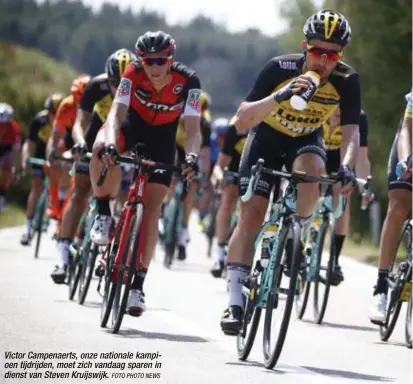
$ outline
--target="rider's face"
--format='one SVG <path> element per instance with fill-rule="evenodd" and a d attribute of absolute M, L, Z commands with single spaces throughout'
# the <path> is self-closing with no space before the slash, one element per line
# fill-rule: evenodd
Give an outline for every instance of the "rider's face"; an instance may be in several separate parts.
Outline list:
<path fill-rule="evenodd" d="M 151 82 L 156 83 L 164 80 L 168 74 L 169 69 L 173 62 L 171 57 L 159 56 L 159 54 L 149 54 L 140 59 L 141 63 L 146 74 L 151 81 Z"/>
<path fill-rule="evenodd" d="M 303 48 L 307 50 L 306 61 L 306 65 L 308 70 L 313 70 L 320 74 L 320 78 L 327 78 L 335 68 L 342 55 L 342 47 L 338 44 L 324 41 L 316 39 L 312 39 L 309 43 L 305 42 L 302 43 Z"/>

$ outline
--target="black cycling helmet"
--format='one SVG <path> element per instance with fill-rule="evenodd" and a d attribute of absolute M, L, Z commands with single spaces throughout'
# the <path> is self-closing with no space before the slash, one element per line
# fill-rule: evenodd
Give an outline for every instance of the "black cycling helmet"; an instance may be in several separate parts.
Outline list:
<path fill-rule="evenodd" d="M 162 31 L 158 31 L 154 32 L 148 31 L 143 35 L 139 37 L 137 41 L 135 46 L 136 52 L 139 56 L 144 56 L 147 54 L 157 53 L 168 57 L 173 55 L 175 51 L 176 47 L 175 40 L 168 34 Z"/>
<path fill-rule="evenodd" d="M 56 94 L 53 94 L 48 97 L 47 98 L 44 103 L 44 109 L 52 113 L 56 112 L 60 104 L 64 98 L 64 95 L 59 93 L 54 93 Z"/>
<path fill-rule="evenodd" d="M 116 51 L 110 55 L 106 61 L 105 67 L 105 71 L 109 79 L 110 80 L 119 83 L 122 76 L 128 65 L 133 61 L 137 60 L 136 55 L 132 52 L 123 48 Z"/>
<path fill-rule="evenodd" d="M 333 10 L 324 9 L 326 10 L 321 10 L 311 16 L 306 22 L 303 29 L 304 34 L 308 40 L 313 39 L 318 39 L 329 42 L 336 43 L 344 47 L 351 42 L 351 28 L 346 18 L 340 13 Z"/>

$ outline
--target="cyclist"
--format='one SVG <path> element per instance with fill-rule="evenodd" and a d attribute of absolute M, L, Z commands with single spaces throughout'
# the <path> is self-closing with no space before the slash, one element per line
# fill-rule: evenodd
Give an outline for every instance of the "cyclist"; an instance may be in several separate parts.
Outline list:
<path fill-rule="evenodd" d="M 71 94 L 63 99 L 58 108 L 53 125 L 52 135 L 48 142 L 47 153 L 52 154 L 60 155 L 64 152 L 72 147 L 74 143 L 71 135 L 71 131 L 75 121 L 77 109 L 84 90 L 90 80 L 90 76 L 83 74 L 74 79 L 71 86 Z M 49 206 L 47 210 L 48 216 L 57 220 L 61 219 L 61 205 L 59 195 L 59 185 L 61 174 L 60 170 L 56 163 L 52 161 L 49 172 Z"/>
<path fill-rule="evenodd" d="M 236 114 L 235 126 L 238 131 L 245 131 L 250 129 L 240 162 L 239 172 L 241 196 L 245 193 L 251 176 L 251 168 L 259 158 L 263 158 L 267 167 L 280 170 L 284 164 L 289 169 L 300 170 L 314 176 L 319 176 L 324 172 L 326 155 L 324 150 L 322 125 L 336 108 L 340 106 L 344 145 L 346 150 L 340 169 L 343 179 L 342 193 L 347 196 L 351 193 L 355 178 L 351 169 L 356 158 L 359 145 L 360 91 L 359 76 L 355 70 L 339 60 L 351 37 L 350 25 L 344 15 L 332 10 L 321 10 L 310 17 L 306 22 L 303 29 L 306 40 L 301 44 L 305 54 L 285 55 L 271 59 L 261 72 Z M 229 306 L 225 311 L 221 320 L 221 328 L 225 334 L 233 335 L 238 333 L 242 326 L 243 306 L 242 286 L 250 270 L 254 253 L 254 240 L 264 219 L 271 190 L 274 184 L 274 178 L 263 176 L 257 186 L 254 196 L 246 203 L 241 204 L 241 210 L 237 226 L 229 242 L 227 270 L 229 293 Z M 298 187 L 296 220 L 307 230 L 313 212 L 319 195 L 319 185 L 315 183 L 301 183 Z M 301 92 L 313 84 L 305 73 L 309 70 L 316 71 L 320 77 L 320 85 L 304 111 L 294 110 L 290 105 L 290 99 L 293 95 Z M 287 255 L 291 256 L 291 239 L 287 243 Z M 279 178 L 274 191 L 278 191 Z"/>
<path fill-rule="evenodd" d="M 412 207 L 412 186 L 411 163 L 412 133 L 412 93 L 410 93 L 410 97 L 405 110 L 404 116 L 400 124 L 391 148 L 388 165 L 388 205 L 387 214 L 382 228 L 378 269 L 378 275 L 369 312 L 369 317 L 372 322 L 376 324 L 381 324 L 385 322 L 386 316 L 388 284 L 387 279 L 395 259 L 402 226 Z M 402 177 L 399 180 L 396 174 L 397 163 L 401 163 L 403 171 Z"/>
<path fill-rule="evenodd" d="M 59 93 L 56 93 L 49 96 L 45 101 L 43 110 L 38 113 L 33 119 L 30 125 L 27 139 L 24 143 L 22 153 L 22 168 L 25 172 L 28 166 L 27 159 L 33 156 L 42 159 L 46 159 L 46 145 L 52 133 L 52 124 L 55 118 L 57 109 L 65 96 Z M 45 176 L 42 165 L 30 165 L 32 180 L 31 190 L 27 199 L 26 216 L 27 218 L 25 231 L 22 236 L 20 241 L 22 245 L 29 245 L 31 238 L 31 232 L 32 220 L 35 213 L 36 205 L 41 194 Z"/>
<path fill-rule="evenodd" d="M 238 177 L 233 177 L 230 184 L 224 184 L 220 204 L 217 214 L 215 227 L 216 231 L 217 243 L 216 260 L 210 272 L 215 277 L 221 277 L 224 268 L 227 242 L 229 238 L 230 230 L 231 216 L 236 206 L 237 201 L 239 197 L 238 186 Z M 230 122 L 224 118 L 221 123 L 229 127 L 224 143 L 213 171 L 212 180 L 215 185 L 223 180 L 223 171 L 227 166 L 229 171 L 237 173 L 239 166 L 241 155 L 247 138 L 246 133 L 238 132 L 233 124 L 234 118 Z"/>
<path fill-rule="evenodd" d="M 197 168 L 197 159 L 201 144 L 200 124 L 201 112 L 201 91 L 200 82 L 194 71 L 179 62 L 174 62 L 175 40 L 168 34 L 162 31 L 148 32 L 138 38 L 136 45 L 138 61 L 130 64 L 123 75 L 114 100 L 103 129 L 98 134 L 94 145 L 90 171 L 92 185 L 97 201 L 98 213 L 91 231 L 91 238 L 96 243 L 102 245 L 109 243 L 109 233 L 112 223 L 109 200 L 117 191 L 120 181 L 120 171 L 118 167 L 110 166 L 105 181 L 101 187 L 96 185 L 104 164 L 113 164 L 117 154 L 131 148 L 138 142 L 144 142 L 152 160 L 170 164 L 174 164 L 176 131 L 180 116 L 184 114 L 184 122 L 187 135 L 186 154 L 186 165 L 183 174 L 189 181 L 195 177 Z M 143 285 L 156 244 L 158 235 L 158 223 L 162 203 L 168 190 L 172 176 L 170 172 L 154 173 L 150 176 L 146 193 L 149 198 L 145 202 L 144 218 L 146 226 L 142 259 L 143 266 L 139 269 L 134 277 L 128 304 L 129 315 L 138 316 L 145 310 Z"/>
<path fill-rule="evenodd" d="M 333 113 L 328 122 L 324 124 L 324 138 L 327 157 L 326 160 L 326 169 L 328 174 L 339 171 L 341 160 L 341 154 L 343 154 L 343 144 L 342 139 L 343 135 L 342 128 L 340 124 L 340 108 L 337 108 Z M 334 234 L 335 252 L 336 267 L 332 275 L 332 285 L 339 285 L 344 279 L 342 269 L 338 263 L 345 238 L 347 234 L 350 218 L 350 200 L 348 198 L 344 214 L 335 222 Z M 359 129 L 360 141 L 360 147 L 357 158 L 355 168 L 357 176 L 365 180 L 370 175 L 371 165 L 368 156 L 368 148 L 367 144 L 368 130 L 367 114 L 361 109 Z M 367 206 L 369 202 L 373 199 L 373 195 L 369 197 L 362 197 L 362 205 Z M 334 185 L 334 194 L 338 193 L 338 189 Z M 359 193 L 363 192 L 362 186 Z"/>
<path fill-rule="evenodd" d="M 212 174 L 213 170 L 218 159 L 219 154 L 223 147 L 225 137 L 229 127 L 227 118 L 218 118 L 213 121 L 212 126 L 212 131 L 210 137 L 210 169 L 208 174 L 209 178 Z M 213 198 L 213 191 L 212 186 L 209 182 L 205 187 L 200 198 L 198 203 L 199 219 L 199 223 L 203 229 L 203 220 L 207 213 L 210 205 Z"/>
<path fill-rule="evenodd" d="M 203 175 L 203 180 L 207 181 L 209 177 L 210 163 L 210 145 L 211 125 L 209 107 L 211 104 L 209 95 L 203 91 L 201 93 L 201 137 L 202 135 L 201 149 L 199 157 L 200 169 Z M 193 182 L 183 203 L 182 229 L 179 234 L 178 245 L 178 259 L 182 260 L 186 259 L 186 248 L 189 238 L 188 228 L 190 216 L 194 203 L 198 183 Z M 185 164 L 186 153 L 185 148 L 187 144 L 187 134 L 185 130 L 184 117 L 181 115 L 178 126 L 176 138 L 177 159 L 179 164 Z M 169 201 L 175 189 L 176 183 L 173 178 L 165 201 Z M 206 183 L 204 181 L 203 186 L 205 187 Z"/>
<path fill-rule="evenodd" d="M 13 175 L 17 173 L 20 167 L 20 158 L 19 160 L 21 144 L 21 128 L 14 118 L 14 110 L 10 104 L 2 102 L 0 105 L 0 170 L 1 174 L 0 185 L 0 213 L 4 210 L 6 203 L 6 195 L 9 187 L 13 179 Z"/>
<path fill-rule="evenodd" d="M 99 129 L 105 121 L 110 109 L 111 105 L 122 75 L 129 63 L 136 60 L 136 56 L 127 49 L 119 49 L 111 54 L 106 60 L 105 69 L 105 73 L 99 75 L 93 78 L 86 87 L 80 100 L 75 122 L 72 131 L 73 139 L 77 146 L 73 148 L 74 152 L 87 152 L 87 150 L 92 148 Z M 69 247 L 75 236 L 80 219 L 85 208 L 90 194 L 91 186 L 89 175 L 89 167 L 87 163 L 81 162 L 76 162 L 75 167 L 75 174 L 72 179 L 73 190 L 69 197 L 62 216 L 62 220 L 60 238 L 61 266 L 57 265 L 51 275 L 52 279 L 57 283 L 64 283 L 66 276 L 69 259 Z"/>

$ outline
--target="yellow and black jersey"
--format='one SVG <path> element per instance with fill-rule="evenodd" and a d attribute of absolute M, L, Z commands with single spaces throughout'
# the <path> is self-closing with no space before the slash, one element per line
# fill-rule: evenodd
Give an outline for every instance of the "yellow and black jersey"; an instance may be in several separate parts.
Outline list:
<path fill-rule="evenodd" d="M 202 139 L 201 148 L 210 147 L 211 123 L 210 115 L 208 110 L 203 112 L 201 119 L 201 131 Z M 176 143 L 177 147 L 184 150 L 187 140 L 187 134 L 184 127 L 183 117 L 181 116 L 178 126 L 176 136 Z M 208 112 L 207 116 L 204 112 Z"/>
<path fill-rule="evenodd" d="M 359 74 L 348 65 L 340 61 L 326 83 L 321 84 L 306 109 L 302 111 L 296 110 L 290 105 L 290 99 L 278 104 L 274 109 L 264 120 L 263 124 L 292 137 L 305 136 L 322 127 L 335 109 L 339 106 L 341 110 L 341 121 L 342 125 L 351 124 L 359 124 L 359 120 L 361 107 Z M 302 74 L 302 69 L 305 59 L 304 54 L 290 54 L 272 58 L 260 73 L 245 100 L 250 102 L 260 100 L 270 95 L 275 91 L 283 87 L 295 78 Z"/>
<path fill-rule="evenodd" d="M 330 126 L 329 121 L 323 124 L 325 146 L 326 150 L 336 150 L 340 149 L 341 144 L 342 140 L 342 126 L 337 126 L 332 130 Z M 368 135 L 368 122 L 366 114 L 362 109 L 360 116 L 359 128 L 360 138 L 360 147 L 367 147 Z"/>
<path fill-rule="evenodd" d="M 35 142 L 39 146 L 46 146 L 47 143 L 52 134 L 52 125 L 49 120 L 49 115 L 47 110 L 43 110 L 37 114 L 33 119 L 31 123 L 29 128 L 28 139 Z"/>
<path fill-rule="evenodd" d="M 234 118 L 232 118 L 231 121 L 232 122 L 229 127 L 228 131 L 225 137 L 223 146 L 222 153 L 236 159 L 238 163 L 247 139 L 247 133 L 242 133 L 242 134 L 238 132 L 233 124 Z"/>
<path fill-rule="evenodd" d="M 107 75 L 104 73 L 93 78 L 86 87 L 80 103 L 80 109 L 86 112 L 93 113 L 97 115 L 100 119 L 102 123 L 104 123 L 110 110 L 112 104 L 113 98 L 111 94 Z"/>

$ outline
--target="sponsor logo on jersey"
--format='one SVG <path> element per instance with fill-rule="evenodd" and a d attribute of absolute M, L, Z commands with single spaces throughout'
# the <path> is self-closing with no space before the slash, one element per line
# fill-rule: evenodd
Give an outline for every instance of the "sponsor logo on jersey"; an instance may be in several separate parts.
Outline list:
<path fill-rule="evenodd" d="M 140 103 L 144 105 L 151 110 L 156 111 L 165 112 L 169 112 L 176 111 L 182 109 L 184 105 L 184 101 L 178 102 L 180 103 L 170 105 L 168 104 L 158 103 L 154 103 L 146 100 L 141 97 L 135 92 L 135 95 L 137 99 Z"/>
<path fill-rule="evenodd" d="M 282 69 L 291 70 L 297 70 L 297 66 L 296 62 L 286 61 L 279 61 L 279 64 Z"/>
<path fill-rule="evenodd" d="M 131 92 L 131 88 L 132 82 L 130 79 L 122 78 L 117 90 L 118 96 L 130 96 Z"/>
<path fill-rule="evenodd" d="M 201 111 L 201 90 L 197 89 L 190 89 L 188 93 L 187 104 L 194 109 L 199 112 Z"/>
<path fill-rule="evenodd" d="M 152 96 L 152 92 L 144 90 L 145 89 L 137 88 L 135 92 L 138 95 L 146 99 L 150 99 Z"/>
<path fill-rule="evenodd" d="M 182 84 L 178 84 L 174 86 L 173 91 L 174 94 L 178 94 L 182 92 L 183 88 L 183 85 Z"/>

